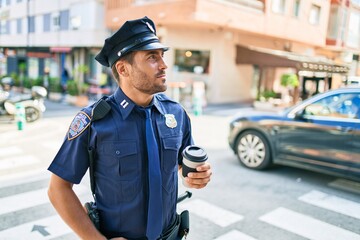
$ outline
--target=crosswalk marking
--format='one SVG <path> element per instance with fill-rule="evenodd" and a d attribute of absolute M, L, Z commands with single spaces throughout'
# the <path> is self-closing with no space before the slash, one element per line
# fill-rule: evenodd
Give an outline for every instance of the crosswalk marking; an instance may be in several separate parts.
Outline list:
<path fill-rule="evenodd" d="M 51 150 L 57 151 L 61 147 L 62 141 L 49 141 L 45 142 L 41 144 L 42 146 Z"/>
<path fill-rule="evenodd" d="M 8 158 L 4 160 L 0 160 L 0 170 L 6 170 L 19 167 L 31 165 L 36 164 L 41 162 L 39 159 L 33 156 L 29 155 L 24 155 L 20 156 Z"/>
<path fill-rule="evenodd" d="M 0 176 L 0 186 L 1 188 L 6 187 L 24 184 L 41 180 L 49 180 L 50 178 L 50 172 L 45 169 L 30 169 L 32 170 L 28 170 L 15 173 L 11 174 L 7 174 L 3 176 Z"/>
<path fill-rule="evenodd" d="M 299 213 L 285 208 L 280 207 L 260 217 L 259 219 L 270 224 L 302 236 L 311 240 L 338 240 L 342 239 L 351 240 L 360 240 L 360 235 L 356 234 L 352 232 L 335 226 L 321 221 Z"/>
<path fill-rule="evenodd" d="M 0 239 L 15 240 L 36 240 L 51 239 L 73 232 L 62 220 L 58 215 L 50 217 L 31 222 L 7 229 L 3 231 L 0 231 Z"/>
<path fill-rule="evenodd" d="M 0 150 L 0 158 L 5 157 L 7 157 L 15 154 L 19 154 L 23 153 L 23 150 L 21 148 L 14 146 L 10 146 L 12 147 L 1 147 Z"/>
<path fill-rule="evenodd" d="M 318 191 L 314 190 L 298 198 L 300 200 L 313 205 L 330 210 L 336 212 L 349 216 L 359 219 L 360 219 L 360 203 L 358 203 L 334 196 Z"/>
<path fill-rule="evenodd" d="M 256 239 L 241 232 L 236 230 L 233 230 L 229 232 L 213 240 L 256 240 Z"/>
<path fill-rule="evenodd" d="M 49 202 L 47 194 L 47 188 L 37 190 L 18 194 L 3 198 L 0 198 L 0 215 L 3 214 L 12 212 L 24 209 Z M 80 185 L 75 185 L 74 187 L 74 191 L 79 195 L 86 193 L 89 190 L 85 187 Z"/>
<path fill-rule="evenodd" d="M 179 203 L 179 208 L 181 208 L 189 210 L 190 212 L 208 220 L 222 227 L 226 227 L 227 226 L 243 219 L 243 216 L 234 213 L 224 209 L 211 204 L 205 201 L 199 199 L 195 199 L 184 203 Z"/>

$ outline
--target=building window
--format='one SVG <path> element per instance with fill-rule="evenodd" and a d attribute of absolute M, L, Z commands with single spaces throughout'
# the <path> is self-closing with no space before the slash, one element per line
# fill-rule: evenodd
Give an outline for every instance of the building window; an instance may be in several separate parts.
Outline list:
<path fill-rule="evenodd" d="M 321 7 L 313 4 L 311 7 L 309 17 L 309 23 L 313 25 L 318 25 L 320 21 L 320 17 Z"/>
<path fill-rule="evenodd" d="M 4 35 L 6 34 L 10 34 L 10 21 L 8 20 L 4 20 L 0 21 L 0 34 Z"/>
<path fill-rule="evenodd" d="M 175 69 L 180 72 L 190 72 L 200 74 L 205 74 L 209 73 L 210 51 L 191 50 L 187 49 L 183 50 L 177 49 L 175 51 Z"/>
<path fill-rule="evenodd" d="M 2 20 L 1 22 L 0 20 L 0 34 L 2 35 L 6 34 L 6 21 Z"/>
<path fill-rule="evenodd" d="M 294 2 L 293 13 L 294 17 L 298 18 L 300 14 L 300 0 L 295 0 Z"/>
<path fill-rule="evenodd" d="M 11 3 L 11 1 L 9 0 L 0 0 L 0 7 L 2 7 L 9 6 Z"/>
<path fill-rule="evenodd" d="M 327 38 L 334 39 L 338 38 L 337 37 L 339 27 L 339 16 L 338 18 L 339 8 L 336 6 L 331 6 L 329 17 L 329 20 L 327 32 Z"/>
<path fill-rule="evenodd" d="M 278 13 L 283 14 L 285 13 L 285 0 L 273 0 L 272 3 L 272 10 L 274 13 Z"/>
<path fill-rule="evenodd" d="M 35 16 L 29 16 L 28 19 L 28 32 L 30 33 L 34 33 L 35 31 Z"/>
<path fill-rule="evenodd" d="M 48 14 L 44 14 L 43 17 L 43 31 L 45 32 L 49 32 L 51 29 L 51 15 L 49 12 Z"/>
<path fill-rule="evenodd" d="M 63 10 L 65 11 L 60 11 L 60 30 L 68 30 L 69 28 L 69 10 Z"/>
<path fill-rule="evenodd" d="M 359 32 L 360 26 L 360 14 L 357 12 L 351 12 L 349 18 L 349 22 L 347 35 L 346 42 L 347 46 L 351 47 L 358 48 L 360 47 L 360 30 Z"/>
<path fill-rule="evenodd" d="M 22 32 L 22 19 L 18 18 L 20 19 L 16 19 L 16 26 L 17 32 L 16 30 L 17 34 L 21 34 Z"/>

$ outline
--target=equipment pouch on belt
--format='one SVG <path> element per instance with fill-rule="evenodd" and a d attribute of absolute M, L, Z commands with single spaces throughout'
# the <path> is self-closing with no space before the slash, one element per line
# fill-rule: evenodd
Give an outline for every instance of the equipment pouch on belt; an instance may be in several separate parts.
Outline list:
<path fill-rule="evenodd" d="M 178 214 L 176 220 L 173 224 L 166 232 L 164 232 L 159 240 L 181 240 L 185 235 L 185 239 L 189 231 L 189 212 L 186 210 L 179 215 Z"/>
<path fill-rule="evenodd" d="M 95 227 L 99 230 L 100 228 L 100 221 L 98 211 L 94 202 L 86 202 L 85 205 L 84 205 L 87 211 L 87 213 L 90 219 L 93 223 Z"/>
<path fill-rule="evenodd" d="M 186 237 L 189 232 L 190 223 L 189 222 L 189 212 L 187 209 L 180 214 L 180 223 L 179 232 L 179 236 L 183 237 L 184 235 L 186 239 Z"/>

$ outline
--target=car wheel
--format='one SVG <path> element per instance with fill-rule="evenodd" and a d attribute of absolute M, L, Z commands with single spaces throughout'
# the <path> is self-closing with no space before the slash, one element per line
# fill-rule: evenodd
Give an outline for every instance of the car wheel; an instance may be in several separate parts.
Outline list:
<path fill-rule="evenodd" d="M 265 138 L 262 134 L 258 132 L 253 130 L 242 132 L 239 136 L 236 145 L 236 153 L 240 163 L 249 168 L 254 169 L 264 169 L 270 166 L 271 162 L 270 146 Z"/>

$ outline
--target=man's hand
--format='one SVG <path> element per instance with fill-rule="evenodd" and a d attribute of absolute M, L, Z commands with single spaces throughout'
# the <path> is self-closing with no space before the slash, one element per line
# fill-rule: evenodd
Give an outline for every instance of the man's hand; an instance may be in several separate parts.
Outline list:
<path fill-rule="evenodd" d="M 188 173 L 187 177 L 184 178 L 187 187 L 192 188 L 200 189 L 205 187 L 210 181 L 211 176 L 212 174 L 211 167 L 209 163 L 205 163 L 205 164 L 200 166 L 196 168 L 197 172 L 192 172 Z"/>

